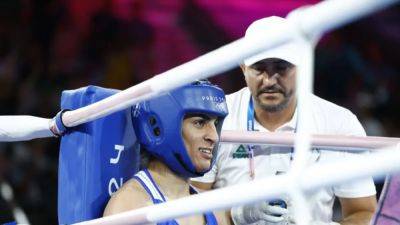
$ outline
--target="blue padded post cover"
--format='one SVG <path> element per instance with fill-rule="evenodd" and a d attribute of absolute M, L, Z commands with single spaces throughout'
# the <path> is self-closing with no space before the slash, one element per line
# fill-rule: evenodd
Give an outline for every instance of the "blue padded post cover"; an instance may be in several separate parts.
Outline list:
<path fill-rule="evenodd" d="M 58 189 L 58 216 L 60 224 L 69 224 L 101 217 L 102 213 L 111 193 L 115 192 L 123 183 L 132 177 L 139 169 L 139 146 L 136 140 L 132 124 L 130 108 L 112 114 L 103 118 L 69 129 L 61 140 L 59 160 Z M 63 91 L 61 101 L 61 109 L 69 109 L 74 110 L 98 101 L 119 92 L 117 90 L 109 89 L 93 86 L 89 86 L 75 90 Z"/>

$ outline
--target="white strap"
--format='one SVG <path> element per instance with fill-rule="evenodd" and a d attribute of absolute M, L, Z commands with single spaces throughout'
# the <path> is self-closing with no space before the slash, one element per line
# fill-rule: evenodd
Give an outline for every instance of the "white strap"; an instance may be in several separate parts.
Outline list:
<path fill-rule="evenodd" d="M 164 201 L 162 197 L 162 195 L 157 189 L 154 184 L 144 171 L 140 171 L 134 176 L 137 176 L 139 179 L 143 181 L 143 182 L 150 191 L 154 199 L 156 199 L 160 201 Z"/>

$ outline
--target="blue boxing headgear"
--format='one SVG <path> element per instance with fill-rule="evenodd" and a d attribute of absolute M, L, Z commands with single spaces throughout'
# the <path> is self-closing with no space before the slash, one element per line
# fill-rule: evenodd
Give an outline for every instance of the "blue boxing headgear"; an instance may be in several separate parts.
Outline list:
<path fill-rule="evenodd" d="M 182 126 L 185 115 L 195 113 L 217 116 L 219 121 L 217 128 L 218 135 L 220 135 L 223 121 L 228 112 L 224 92 L 219 88 L 207 82 L 202 81 L 178 88 L 160 96 L 138 104 L 133 109 L 133 123 L 139 142 L 149 153 L 163 162 L 173 171 L 183 177 L 194 177 L 201 176 L 208 171 L 211 167 L 207 171 L 197 172 L 189 156 L 185 147 L 182 135 Z M 217 142 L 214 148 L 211 166 L 213 165 L 216 154 L 216 149 L 219 147 Z"/>

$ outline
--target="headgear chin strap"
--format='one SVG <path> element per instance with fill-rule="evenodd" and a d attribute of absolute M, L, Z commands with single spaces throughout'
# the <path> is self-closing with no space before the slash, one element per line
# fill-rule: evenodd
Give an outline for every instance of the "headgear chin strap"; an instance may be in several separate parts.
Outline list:
<path fill-rule="evenodd" d="M 210 167 L 207 171 L 197 172 L 188 154 L 183 141 L 182 132 L 182 124 L 185 115 L 194 113 L 198 113 L 217 116 L 219 121 L 217 128 L 218 135 L 220 135 L 223 121 L 228 112 L 224 92 L 218 87 L 203 81 L 184 86 L 176 89 L 158 97 L 138 104 L 132 108 L 133 112 L 133 125 L 139 141 L 146 150 L 152 155 L 164 162 L 171 170 L 184 177 L 194 177 L 201 176 L 210 170 L 214 162 L 214 156 Z M 215 156 L 218 143 L 215 144 L 213 155 Z"/>

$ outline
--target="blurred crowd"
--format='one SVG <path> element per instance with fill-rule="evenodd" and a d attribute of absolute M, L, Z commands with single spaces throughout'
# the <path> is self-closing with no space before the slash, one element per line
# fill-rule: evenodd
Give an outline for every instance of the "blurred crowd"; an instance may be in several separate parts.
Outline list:
<path fill-rule="evenodd" d="M 172 21 L 187 35 L 186 40 L 191 40 L 187 47 L 178 49 L 181 41 L 179 32 L 169 33 L 165 30 L 161 30 L 146 18 L 160 7 L 159 1 L 118 1 L 128 3 L 117 13 L 112 0 L 97 1 L 49 0 L 2 0 L 0 7 L 0 115 L 31 115 L 43 117 L 53 117 L 59 109 L 59 101 L 62 90 L 73 89 L 89 85 L 97 85 L 111 88 L 124 89 L 157 74 L 191 59 L 210 50 L 210 39 L 221 45 L 235 40 L 217 26 L 199 26 L 194 29 L 184 20 L 194 12 L 197 19 L 208 13 L 200 9 L 193 11 L 197 1 L 181 1 L 183 6 L 175 9 Z M 322 97 L 349 108 L 356 113 L 370 135 L 400 137 L 399 114 L 400 95 L 396 92 L 400 87 L 400 48 L 399 6 L 335 31 L 324 37 L 316 49 L 315 78 L 315 92 Z M 32 224 L 57 224 L 57 193 L 58 139 L 44 139 L 17 143 L 0 143 L 0 183 L 8 183 L 13 188 L 14 198 L 9 202 L 0 202 L 0 207 L 13 207 L 17 205 L 21 207 Z M 240 73 L 237 68 L 214 80 L 229 93 L 244 86 Z M 8 216 L 0 212 L 0 222 L 7 222 Z M 82 10 L 85 6 L 92 4 L 92 11 Z M 219 42 L 215 34 L 221 34 Z M 199 33 L 204 38 L 198 39 Z"/>

